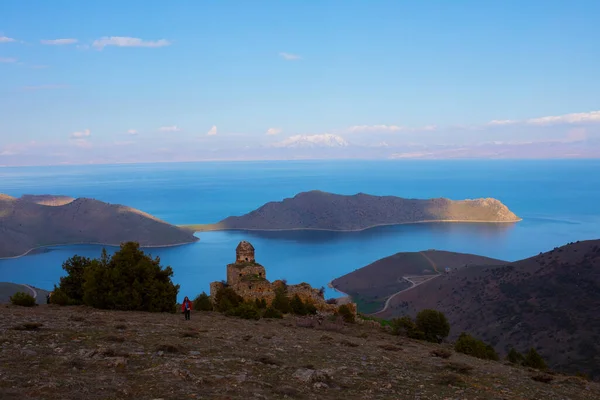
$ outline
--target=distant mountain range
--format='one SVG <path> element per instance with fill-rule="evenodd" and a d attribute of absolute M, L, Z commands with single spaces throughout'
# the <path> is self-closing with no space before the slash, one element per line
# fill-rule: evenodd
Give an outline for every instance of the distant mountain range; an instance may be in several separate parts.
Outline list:
<path fill-rule="evenodd" d="M 26 196 L 15 198 L 0 194 L 0 257 L 12 257 L 22 255 L 38 247 L 55 245 L 85 243 L 116 245 L 126 241 L 137 241 L 142 246 L 164 246 L 191 243 L 197 240 L 191 231 L 171 225 L 139 210 L 124 206 L 105 203 L 97 200 L 83 198 L 75 199 L 64 196 Z"/>
<path fill-rule="evenodd" d="M 442 268 L 453 263 L 447 252 L 423 252 L 442 270 L 441 274 L 409 289 L 410 285 L 398 288 L 399 292 L 390 301 L 387 310 L 376 315 L 387 319 L 404 315 L 415 315 L 420 309 L 433 308 L 446 313 L 452 327 L 450 339 L 455 339 L 463 330 L 493 345 L 499 351 L 505 353 L 513 346 L 520 352 L 534 346 L 550 363 L 550 367 L 574 373 L 582 371 L 600 379 L 600 257 L 600 239 L 573 243 L 527 259 L 510 263 L 490 259 L 482 263 L 476 259 L 464 263 L 446 274 Z M 414 271 L 414 262 L 406 263 L 408 253 L 399 253 L 332 281 L 334 286 L 359 298 L 368 299 L 386 297 L 391 294 L 390 282 L 403 280 L 403 275 L 429 275 L 432 271 Z M 465 254 L 465 261 L 473 256 Z"/>
<path fill-rule="evenodd" d="M 215 224 L 190 226 L 198 230 L 294 230 L 303 229 L 341 231 L 352 231 L 368 229 L 376 226 L 428 222 L 480 222 L 499 223 L 516 222 L 521 220 L 497 199 L 481 199 L 456 201 L 442 198 L 434 199 L 408 199 L 391 196 L 375 196 L 361 193 L 354 195 L 342 195 L 318 191 L 301 192 L 294 197 L 278 202 L 270 202 L 243 216 L 231 216 Z"/>

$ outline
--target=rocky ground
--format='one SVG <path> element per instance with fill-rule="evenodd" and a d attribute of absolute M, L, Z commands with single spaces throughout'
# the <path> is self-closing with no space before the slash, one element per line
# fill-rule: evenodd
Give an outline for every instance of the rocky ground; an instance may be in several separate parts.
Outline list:
<path fill-rule="evenodd" d="M 325 320 L 320 324 L 315 320 L 295 319 L 250 321 L 227 317 L 214 313 L 193 313 L 191 321 L 185 321 L 181 315 L 102 311 L 83 307 L 41 306 L 30 308 L 1 305 L 0 313 L 0 399 L 17 399 L 374 399 L 600 399 L 600 385 L 574 377 L 547 374 L 505 365 L 501 362 L 489 362 L 454 353 L 449 346 L 427 344 L 393 336 L 370 323 L 351 325 Z"/>

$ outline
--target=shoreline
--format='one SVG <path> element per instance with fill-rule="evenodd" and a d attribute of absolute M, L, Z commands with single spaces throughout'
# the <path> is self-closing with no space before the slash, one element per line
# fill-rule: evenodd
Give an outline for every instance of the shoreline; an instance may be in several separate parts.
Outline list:
<path fill-rule="evenodd" d="M 333 285 L 331 280 L 327 285 L 327 287 L 328 287 L 343 295 L 343 296 L 335 299 L 341 299 L 346 302 L 352 302 L 352 296 L 338 289 L 334 286 Z M 344 304 L 346 303 L 341 303 Z"/>
<path fill-rule="evenodd" d="M 115 247 L 120 247 L 121 244 L 98 243 L 90 242 L 78 242 L 76 243 L 56 244 L 52 244 L 40 246 L 35 247 L 31 249 L 20 255 L 7 257 L 0 257 L 0 261 L 5 260 L 16 259 L 24 257 L 37 250 L 42 249 L 47 249 L 53 247 L 73 246 L 84 245 L 100 246 Z M 179 243 L 166 245 L 150 245 L 144 246 L 140 245 L 140 248 L 144 249 L 149 248 L 165 248 L 182 246 L 195 243 L 200 240 L 198 237 L 196 241 L 190 242 Z"/>
<path fill-rule="evenodd" d="M 405 222 L 382 224 L 376 224 L 362 228 L 350 229 L 338 229 L 316 228 L 280 228 L 276 229 L 256 228 L 218 228 L 198 229 L 202 224 L 179 225 L 179 227 L 192 230 L 196 233 L 202 232 L 225 231 L 253 231 L 274 232 L 297 231 L 316 231 L 339 232 L 359 232 L 379 227 L 402 225 L 434 223 L 464 223 L 487 224 L 503 224 L 516 223 L 521 221 L 524 219 L 520 218 L 519 219 L 507 221 L 466 220 L 428 220 L 409 222 Z M 206 226 L 216 225 L 218 224 L 203 224 Z"/>

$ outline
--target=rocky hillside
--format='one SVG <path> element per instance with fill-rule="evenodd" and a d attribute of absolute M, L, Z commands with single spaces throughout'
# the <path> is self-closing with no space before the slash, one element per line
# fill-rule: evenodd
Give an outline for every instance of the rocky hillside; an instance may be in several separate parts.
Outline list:
<path fill-rule="evenodd" d="M 421 282 L 425 279 L 445 272 L 446 267 L 453 269 L 462 268 L 469 265 L 503 265 L 507 262 L 471 254 L 431 250 L 418 252 L 403 252 L 378 260 L 373 263 L 333 280 L 331 286 L 351 296 L 363 313 L 371 313 L 381 310 L 388 297 Z M 421 276 L 424 279 L 416 279 Z"/>
<path fill-rule="evenodd" d="M 600 385 L 574 377 L 542 374 L 537 371 L 511 367 L 500 362 L 484 361 L 449 351 L 447 360 L 431 354 L 448 347 L 409 340 L 392 335 L 371 324 L 349 325 L 324 320 L 321 325 L 311 319 L 290 317 L 282 320 L 246 321 L 217 314 L 192 312 L 192 321 L 184 321 L 182 315 L 103 311 L 80 307 L 42 306 L 30 309 L 11 306 L 0 306 L 0 397 L 4 400 L 39 399 L 51 400 L 76 399 L 316 399 L 495 399 L 591 400 L 600 398 Z"/>
<path fill-rule="evenodd" d="M 377 226 L 411 223 L 451 221 L 456 222 L 515 222 L 521 220 L 497 199 L 483 199 L 455 201 L 443 198 L 423 200 L 419 199 L 408 199 L 391 196 L 374 196 L 361 193 L 350 196 L 317 191 L 302 192 L 292 198 L 285 199 L 280 202 L 271 202 L 245 215 L 229 217 L 216 224 L 195 227 L 200 230 L 220 230 L 229 229 L 252 230 L 282 230 L 305 229 L 344 231 L 361 230 Z"/>
<path fill-rule="evenodd" d="M 60 197 L 47 198 L 27 197 L 19 199 L 0 194 L 0 257 L 9 257 L 23 255 L 35 247 L 63 244 L 87 243 L 110 244 L 116 245 L 126 241 L 137 241 L 143 246 L 160 246 L 190 243 L 197 240 L 191 231 L 174 226 L 135 209 L 119 205 L 114 205 L 91 199 L 81 198 L 70 201 Z"/>
<path fill-rule="evenodd" d="M 600 240 L 573 243 L 527 259 L 494 267 L 469 266 L 448 275 L 444 275 L 395 296 L 383 318 L 415 313 L 424 308 L 434 308 L 446 313 L 452 328 L 450 337 L 455 337 L 464 330 L 490 343 L 500 352 L 506 353 L 511 345 L 522 351 L 534 345 L 553 367 L 570 372 L 584 371 L 600 379 L 600 263 Z"/>

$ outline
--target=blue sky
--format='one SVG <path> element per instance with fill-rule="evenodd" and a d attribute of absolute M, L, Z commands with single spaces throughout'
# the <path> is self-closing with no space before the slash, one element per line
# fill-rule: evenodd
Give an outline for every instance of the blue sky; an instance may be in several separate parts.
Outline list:
<path fill-rule="evenodd" d="M 599 1 L 286 1 L 57 1 L 2 0 L 0 6 L 0 165 L 102 162 L 183 161 L 211 159 L 345 157 L 384 158 L 523 157 L 600 157 L 600 78 Z"/>

